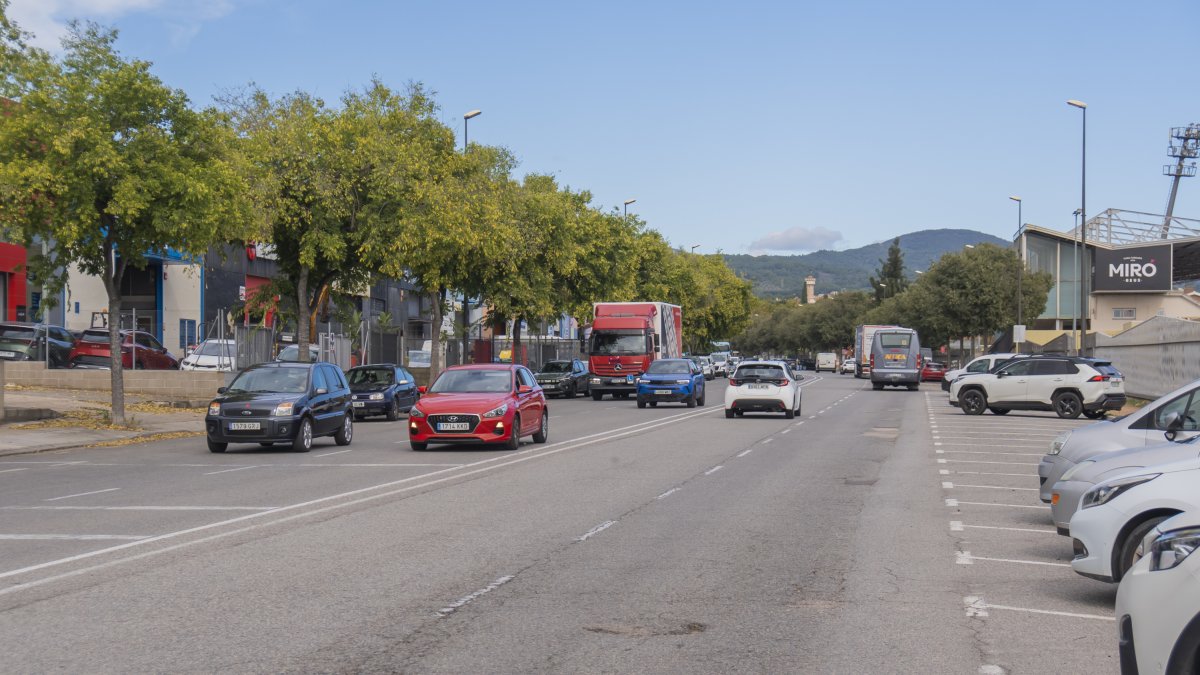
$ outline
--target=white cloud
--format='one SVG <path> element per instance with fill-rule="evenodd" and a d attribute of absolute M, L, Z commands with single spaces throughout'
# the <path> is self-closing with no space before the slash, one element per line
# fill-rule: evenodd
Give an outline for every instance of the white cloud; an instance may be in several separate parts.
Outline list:
<path fill-rule="evenodd" d="M 820 227 L 814 227 L 810 228 L 799 226 L 771 233 L 751 243 L 748 248 L 753 252 L 774 251 L 812 251 L 830 247 L 842 240 L 842 236 L 839 232 Z"/>
<path fill-rule="evenodd" d="M 66 35 L 68 22 L 73 19 L 90 20 L 106 23 L 126 15 L 143 12 L 151 12 L 162 17 L 176 46 L 191 39 L 201 28 L 203 22 L 223 17 L 234 9 L 232 0 L 11 0 L 8 14 L 22 29 L 34 34 L 33 44 L 52 51 L 59 51 L 61 38 Z"/>

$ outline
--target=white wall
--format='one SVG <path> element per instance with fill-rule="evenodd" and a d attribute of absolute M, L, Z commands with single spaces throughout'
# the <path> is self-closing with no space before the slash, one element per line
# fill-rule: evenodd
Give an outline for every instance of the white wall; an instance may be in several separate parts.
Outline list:
<path fill-rule="evenodd" d="M 197 341 L 203 340 L 202 309 L 200 305 L 201 291 L 201 268 L 197 265 L 176 265 L 164 265 L 164 272 L 162 300 L 163 344 L 176 358 L 182 358 L 184 354 L 180 347 L 180 319 L 190 319 L 197 322 Z"/>
<path fill-rule="evenodd" d="M 107 295 L 102 281 L 99 277 L 89 276 L 80 271 L 76 265 L 70 265 L 67 270 L 68 282 L 64 311 L 65 321 L 65 327 L 72 330 L 83 330 L 91 327 L 92 312 L 106 312 L 108 307 Z M 75 304 L 79 302 L 79 312 L 75 308 Z"/>
<path fill-rule="evenodd" d="M 1109 294 L 1097 293 L 1092 295 L 1092 329 L 1107 333 L 1124 330 L 1131 324 L 1138 324 L 1157 316 L 1161 309 L 1163 316 L 1181 319 L 1193 319 L 1200 318 L 1200 303 L 1188 295 L 1176 291 L 1167 293 L 1137 293 Z M 1113 319 L 1114 308 L 1132 308 L 1136 310 L 1135 319 Z"/>

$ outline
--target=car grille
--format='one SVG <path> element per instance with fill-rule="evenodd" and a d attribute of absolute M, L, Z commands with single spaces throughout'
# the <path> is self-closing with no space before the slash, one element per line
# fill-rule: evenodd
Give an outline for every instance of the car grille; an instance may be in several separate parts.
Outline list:
<path fill-rule="evenodd" d="M 636 375 L 640 374 L 635 366 L 622 366 L 622 370 L 618 370 L 613 366 L 616 364 L 597 364 L 592 372 L 595 375 L 610 377 L 625 377 L 629 375 Z"/>
<path fill-rule="evenodd" d="M 78 356 L 74 359 L 74 363 L 80 366 L 107 367 L 111 366 L 110 356 L 92 355 L 83 354 Z"/>
<path fill-rule="evenodd" d="M 264 408 L 252 407 L 247 409 L 243 403 L 225 405 L 222 409 L 222 415 L 234 420 L 243 418 L 248 419 L 262 418 L 269 417 L 274 410 L 274 406 Z"/>
<path fill-rule="evenodd" d="M 428 416 L 428 422 L 434 433 L 473 433 L 480 421 L 480 416 L 472 414 L 436 414 Z M 438 432 L 437 425 L 441 423 L 463 423 L 464 421 L 470 425 L 466 431 Z"/>

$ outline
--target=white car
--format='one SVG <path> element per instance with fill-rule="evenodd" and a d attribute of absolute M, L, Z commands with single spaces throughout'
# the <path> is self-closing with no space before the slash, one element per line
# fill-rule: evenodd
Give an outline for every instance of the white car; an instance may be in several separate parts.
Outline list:
<path fill-rule="evenodd" d="M 1117 594 L 1116 612 L 1122 672 L 1137 672 L 1145 675 L 1167 673 L 1194 673 L 1200 671 L 1200 555 L 1191 555 L 1200 545 L 1200 513 L 1188 512 L 1162 522 L 1146 538 L 1143 545 L 1146 555 L 1123 577 Z"/>
<path fill-rule="evenodd" d="M 949 391 L 951 383 L 960 376 L 968 374 L 986 373 L 1014 358 L 1027 356 L 1025 354 L 1005 353 L 987 354 L 977 357 L 969 362 L 965 367 L 946 371 L 941 385 L 942 391 Z"/>
<path fill-rule="evenodd" d="M 1178 441 L 1185 440 L 1200 433 L 1200 379 L 1165 395 L 1131 414 L 1064 432 L 1054 439 L 1048 452 L 1039 463 L 1040 497 L 1043 502 L 1051 503 L 1053 486 L 1063 475 L 1080 462 L 1095 455 L 1161 443 L 1167 430 L 1167 416 L 1174 411 L 1183 416 L 1183 426 L 1176 432 Z"/>
<path fill-rule="evenodd" d="M 206 370 L 224 372 L 232 372 L 236 370 L 236 345 L 234 340 L 209 339 L 203 342 L 180 362 L 180 370 Z"/>
<path fill-rule="evenodd" d="M 855 361 L 853 358 L 848 358 L 843 360 L 839 369 L 841 374 L 855 374 L 856 370 Z"/>
<path fill-rule="evenodd" d="M 801 410 L 802 391 L 798 379 L 782 361 L 742 361 L 731 375 L 725 392 L 724 405 L 726 418 L 741 416 L 746 412 L 782 412 L 787 419 L 793 419 Z"/>
<path fill-rule="evenodd" d="M 1094 486 L 1083 495 L 1079 508 L 1069 523 L 1075 554 L 1071 564 L 1076 572 L 1087 577 L 1109 582 L 1119 581 L 1138 558 L 1140 545 L 1147 534 L 1161 522 L 1179 513 L 1200 508 L 1200 458 L 1193 458 L 1136 469 L 1120 474 Z"/>
<path fill-rule="evenodd" d="M 978 415 L 990 410 L 993 414 L 1002 415 L 1012 410 L 1052 410 L 1061 418 L 1074 419 L 1083 414 L 1090 418 L 1099 419 L 1109 410 L 1120 410 L 1126 403 L 1123 376 L 1109 361 L 1069 356 L 1034 356 L 1012 360 L 994 372 L 963 375 L 951 384 L 949 403 L 969 415 Z"/>

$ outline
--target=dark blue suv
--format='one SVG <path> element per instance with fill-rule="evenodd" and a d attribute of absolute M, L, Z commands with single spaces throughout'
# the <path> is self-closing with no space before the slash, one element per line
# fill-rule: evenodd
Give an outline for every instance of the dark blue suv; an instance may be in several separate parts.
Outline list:
<path fill-rule="evenodd" d="M 353 420 L 350 390 L 341 369 L 330 363 L 296 363 L 274 362 L 253 366 L 239 373 L 229 386 L 218 389 L 219 396 L 211 402 L 205 420 L 208 447 L 211 452 L 224 453 L 229 443 L 257 443 L 263 446 L 270 446 L 276 443 L 289 443 L 296 452 L 309 452 L 315 437 L 334 436 L 337 445 L 350 445 L 353 434 Z"/>
<path fill-rule="evenodd" d="M 360 366 L 351 369 L 346 372 L 352 394 L 352 409 L 356 419 L 373 415 L 385 415 L 389 421 L 396 421 L 401 413 L 408 412 L 420 396 L 414 376 L 403 368 L 394 364 L 373 364 Z"/>
<path fill-rule="evenodd" d="M 689 408 L 705 404 L 705 380 L 702 369 L 689 359 L 660 359 L 651 363 L 646 372 L 637 379 L 637 406 L 644 409 L 647 405 L 656 406 L 658 402 L 684 402 Z"/>

